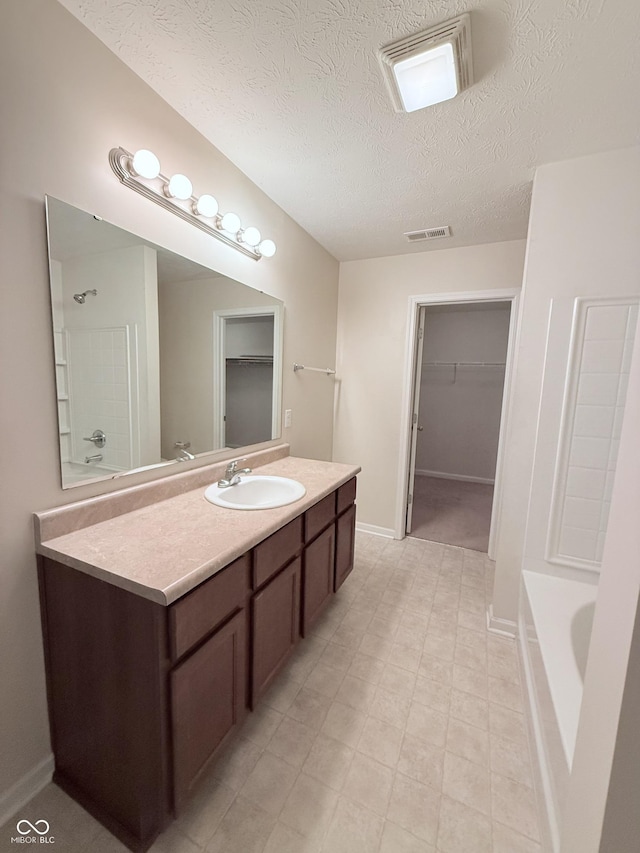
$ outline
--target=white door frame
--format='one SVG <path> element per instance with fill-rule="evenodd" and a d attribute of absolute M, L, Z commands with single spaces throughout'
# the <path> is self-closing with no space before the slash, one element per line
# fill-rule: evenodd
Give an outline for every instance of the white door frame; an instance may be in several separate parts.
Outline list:
<path fill-rule="evenodd" d="M 419 424 L 420 397 L 424 340 L 424 330 L 426 319 L 426 311 L 423 306 L 418 306 L 417 327 L 418 336 L 416 340 L 413 383 L 410 445 L 407 487 L 408 496 L 406 513 L 405 530 L 406 534 L 411 534 L 413 509 L 413 496 L 415 492 L 415 469 L 418 441 L 418 433 L 422 428 Z"/>
<path fill-rule="evenodd" d="M 283 321 L 283 305 L 266 305 L 264 306 L 217 310 L 213 312 L 213 448 L 221 450 L 224 446 L 225 431 L 224 414 L 226 406 L 226 372 L 225 368 L 226 322 L 231 319 L 245 318 L 253 316 L 274 316 L 272 412 L 272 429 L 271 438 L 279 437 L 281 433 Z"/>
<path fill-rule="evenodd" d="M 398 470 L 396 510 L 394 538 L 401 539 L 405 537 L 410 458 L 411 427 L 413 392 L 415 377 L 415 358 L 419 312 L 420 307 L 431 305 L 498 302 L 511 302 L 511 307 L 500 425 L 495 481 L 488 551 L 490 559 L 494 556 L 497 539 L 502 493 L 502 482 L 508 415 L 512 390 L 513 365 L 516 348 L 516 337 L 519 312 L 519 287 L 491 290 L 440 293 L 416 295 L 409 297 L 405 359 L 401 414 L 401 439 Z"/>

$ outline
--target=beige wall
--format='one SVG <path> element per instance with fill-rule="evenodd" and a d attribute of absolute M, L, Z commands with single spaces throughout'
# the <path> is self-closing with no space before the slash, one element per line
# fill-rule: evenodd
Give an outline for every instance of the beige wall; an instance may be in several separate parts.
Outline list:
<path fill-rule="evenodd" d="M 330 380 L 320 386 L 286 367 L 295 361 L 329 365 L 334 360 L 338 263 L 144 84 L 54 0 L 25 0 L 4 5 L 0 31 L 1 123 L 0 175 L 2 294 L 0 317 L 0 364 L 2 369 L 0 439 L 2 475 L 0 598 L 1 691 L 0 726 L 0 805 L 7 805 L 7 792 L 48 757 L 49 745 L 31 512 L 108 490 L 110 485 L 83 486 L 63 493 L 59 484 L 57 427 L 43 195 L 49 193 L 168 248 L 285 301 L 284 405 L 293 410 L 293 427 L 283 433 L 296 454 L 329 459 L 332 450 L 333 390 Z M 279 250 L 273 259 L 256 262 L 228 248 L 121 185 L 108 166 L 108 151 L 119 144 L 132 151 L 145 146 L 156 150 L 166 171 L 186 171 L 198 192 L 214 192 L 223 207 L 234 209 L 276 241 Z M 131 483 L 151 477 L 140 474 Z"/>
<path fill-rule="evenodd" d="M 401 422 L 409 297 L 413 295 L 517 288 L 521 285 L 525 245 L 524 240 L 342 263 L 340 267 L 337 358 L 338 378 L 336 389 L 334 456 L 335 461 L 352 461 L 363 466 L 359 477 L 358 522 L 393 531 L 397 502 L 403 498 L 397 494 L 398 466 L 402 442 L 407 438 L 401 435 Z"/>
<path fill-rule="evenodd" d="M 543 166 L 537 170 L 534 182 L 525 271 L 520 310 L 519 335 L 505 457 L 502 509 L 496 553 L 496 577 L 493 602 L 494 617 L 515 622 L 526 527 L 529 522 L 530 557 L 541 563 L 547 532 L 542 513 L 548 514 L 559 433 L 562 398 L 568 356 L 572 306 L 575 297 L 632 295 L 639 293 L 640 243 L 640 148 L 631 148 Z M 548 358 L 542 411 L 540 405 L 547 353 Z M 541 437 L 536 449 L 536 430 Z"/>

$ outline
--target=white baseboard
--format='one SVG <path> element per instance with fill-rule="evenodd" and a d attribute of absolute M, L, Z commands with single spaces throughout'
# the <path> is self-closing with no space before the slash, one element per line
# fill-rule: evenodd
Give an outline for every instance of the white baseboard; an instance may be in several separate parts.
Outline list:
<path fill-rule="evenodd" d="M 435 478 L 467 482 L 471 482 L 494 485 L 494 479 L 480 477 L 469 475 L 462 475 L 443 472 L 420 469 L 415 469 L 415 476 L 427 476 Z"/>
<path fill-rule="evenodd" d="M 518 630 L 516 621 L 509 620 L 494 616 L 492 603 L 487 607 L 487 629 L 492 633 L 512 638 L 516 638 Z"/>
<path fill-rule="evenodd" d="M 391 539 L 395 538 L 393 529 L 386 528 L 359 522 L 356 522 L 356 531 Z"/>
<path fill-rule="evenodd" d="M 15 814 L 51 781 L 54 769 L 54 758 L 52 753 L 48 756 L 20 779 L 7 791 L 0 795 L 0 826 Z"/>

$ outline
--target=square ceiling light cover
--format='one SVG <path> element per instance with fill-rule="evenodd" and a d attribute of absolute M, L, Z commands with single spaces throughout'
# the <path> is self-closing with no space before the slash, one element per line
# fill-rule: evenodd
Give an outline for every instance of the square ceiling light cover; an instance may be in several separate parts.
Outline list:
<path fill-rule="evenodd" d="M 395 109 L 400 112 L 411 112 L 452 98 L 473 83 L 472 59 L 469 14 L 464 14 L 444 23 L 388 44 L 379 51 L 379 58 Z"/>

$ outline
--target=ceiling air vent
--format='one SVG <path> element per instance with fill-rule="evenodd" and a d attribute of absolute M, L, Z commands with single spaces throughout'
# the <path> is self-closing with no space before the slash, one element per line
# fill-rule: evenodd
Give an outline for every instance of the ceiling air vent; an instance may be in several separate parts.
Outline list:
<path fill-rule="evenodd" d="M 472 55 L 469 13 L 465 13 L 445 22 L 387 44 L 378 51 L 378 56 L 394 107 L 399 112 L 411 112 L 436 103 L 450 99 L 473 84 Z"/>
<path fill-rule="evenodd" d="M 404 235 L 409 242 L 413 242 L 450 237 L 451 235 L 451 230 L 450 226 L 441 226 L 443 227 L 432 228 L 409 232 L 405 232 Z"/>

